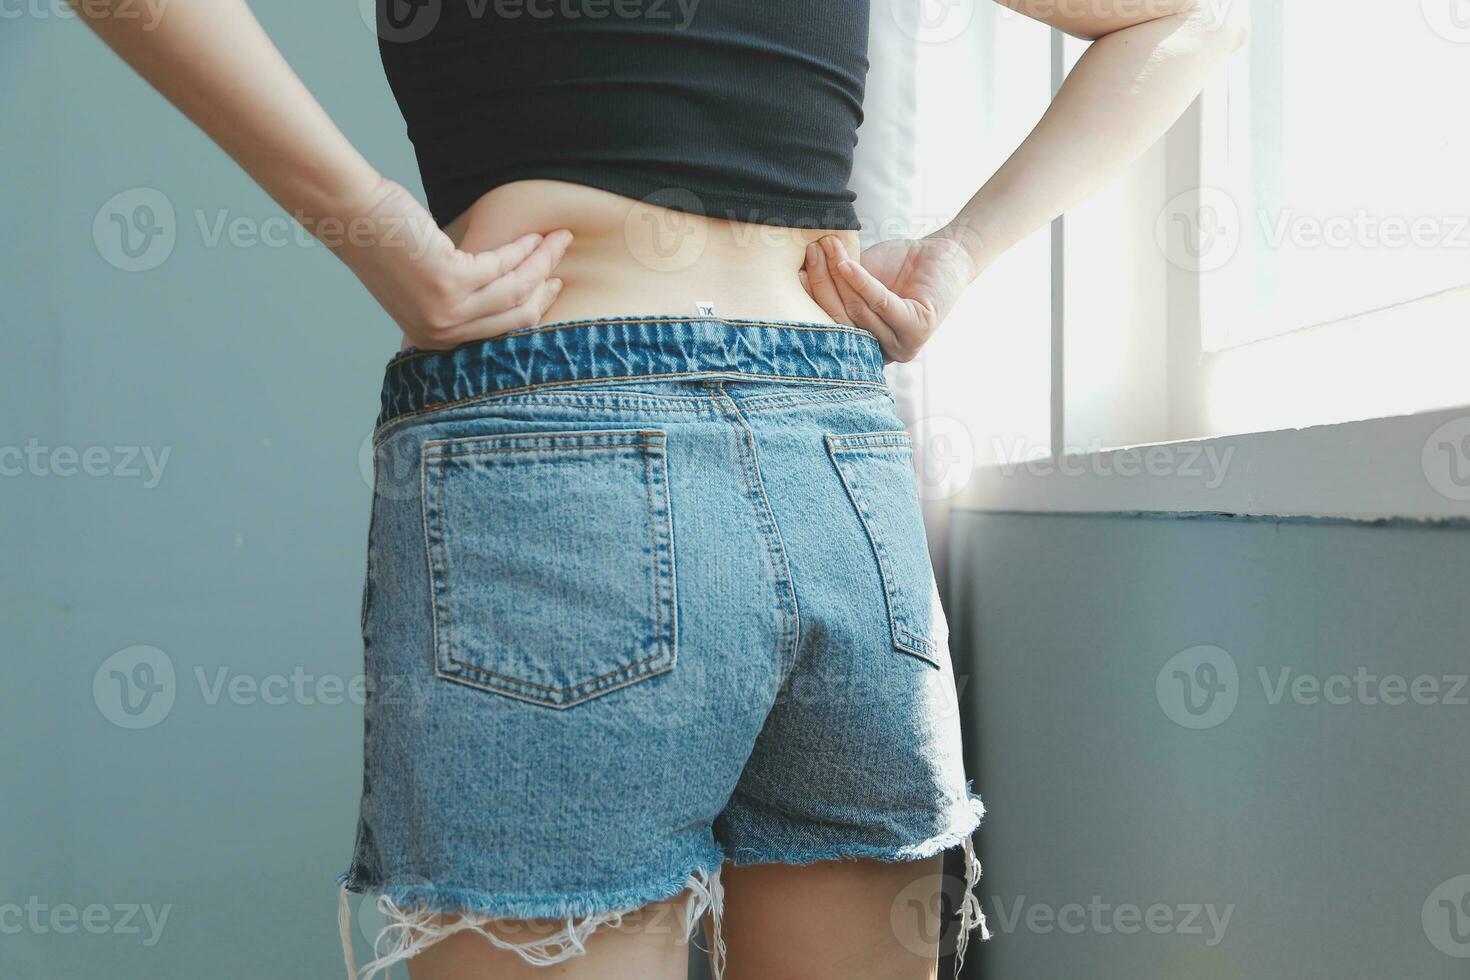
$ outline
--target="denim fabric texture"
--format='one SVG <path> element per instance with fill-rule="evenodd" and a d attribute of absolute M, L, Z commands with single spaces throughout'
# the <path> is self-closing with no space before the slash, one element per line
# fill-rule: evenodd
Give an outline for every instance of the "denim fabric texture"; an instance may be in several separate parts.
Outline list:
<path fill-rule="evenodd" d="M 896 413 L 877 341 L 865 331 L 828 324 L 647 317 L 551 324 L 442 352 L 406 351 L 388 363 L 374 448 L 375 487 L 362 618 L 366 677 L 364 777 L 355 853 L 341 881 L 345 892 L 379 896 L 390 923 L 364 975 L 408 957 L 436 938 L 430 917 L 565 919 L 560 945 L 516 950 L 532 962 L 558 962 L 615 914 L 689 891 L 702 898 L 689 915 L 718 910 L 721 864 L 800 863 L 842 858 L 917 859 L 966 845 L 984 810 L 965 782 L 947 627 L 926 548 L 909 437 Z M 982 926 L 971 896 L 965 927 Z"/>

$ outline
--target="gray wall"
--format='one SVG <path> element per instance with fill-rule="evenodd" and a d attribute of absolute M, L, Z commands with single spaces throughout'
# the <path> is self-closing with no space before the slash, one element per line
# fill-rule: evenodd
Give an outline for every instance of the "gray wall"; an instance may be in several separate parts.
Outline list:
<path fill-rule="evenodd" d="M 1470 968 L 1470 691 L 1468 687 L 1470 532 L 1463 527 L 957 512 L 952 526 L 950 603 L 973 775 L 990 811 L 977 840 L 985 871 L 984 906 L 998 937 L 978 947 L 972 975 L 988 980 L 1190 978 L 1464 977 Z"/>
<path fill-rule="evenodd" d="M 250 232 L 287 232 L 276 207 L 214 147 L 127 71 L 84 27 L 43 3 L 14 5 L 0 24 L 0 125 L 4 356 L 0 360 L 0 499 L 0 639 L 5 673 L 0 688 L 0 975 L 8 980 L 341 977 L 334 880 L 350 858 L 359 785 L 360 708 L 333 688 L 361 672 L 357 620 L 369 494 L 358 456 L 375 416 L 377 386 L 397 332 L 350 275 L 319 246 L 251 244 Z M 354 3 L 252 3 L 312 88 L 378 168 L 413 185 L 412 153 L 377 61 L 375 41 Z M 172 707 L 152 728 L 128 729 L 115 676 L 148 680 L 109 657 L 139 645 L 158 649 L 149 662 L 173 666 Z M 153 212 L 166 235 L 140 257 L 152 269 L 130 273 L 111 212 L 131 221 L 139 204 L 163 198 L 175 210 L 172 222 Z M 146 918 L 127 906 L 169 910 L 156 943 Z M 300 672 L 306 685 L 277 698 L 270 681 Z M 211 240 L 221 215 L 245 233 Z M 47 907 L 36 920 L 7 911 L 34 901 Z M 144 450 L 163 462 L 161 479 L 150 476 Z M 130 199 L 103 209 L 113 195 L 140 188 Z"/>

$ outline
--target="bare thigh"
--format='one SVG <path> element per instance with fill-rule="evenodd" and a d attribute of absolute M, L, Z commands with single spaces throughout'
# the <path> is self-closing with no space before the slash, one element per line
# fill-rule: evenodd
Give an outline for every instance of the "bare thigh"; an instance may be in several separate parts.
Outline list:
<path fill-rule="evenodd" d="M 459 932 L 429 947 L 409 961 L 411 980 L 545 980 L 552 977 L 564 980 L 687 980 L 689 948 L 684 940 L 683 913 L 680 903 L 660 902 L 624 916 L 621 926 L 599 928 L 586 941 L 586 953 L 549 966 L 532 966 L 516 953 L 497 947 L 475 931 Z M 523 944 L 558 931 L 564 923 L 538 921 L 508 922 L 492 928 L 497 935 L 510 942 Z"/>
<path fill-rule="evenodd" d="M 943 858 L 939 856 L 919 861 L 893 863 L 868 860 L 824 862 L 801 867 L 775 864 L 738 867 L 726 864 L 722 872 L 725 894 L 723 933 L 728 955 L 725 980 L 934 980 L 937 974 Z"/>

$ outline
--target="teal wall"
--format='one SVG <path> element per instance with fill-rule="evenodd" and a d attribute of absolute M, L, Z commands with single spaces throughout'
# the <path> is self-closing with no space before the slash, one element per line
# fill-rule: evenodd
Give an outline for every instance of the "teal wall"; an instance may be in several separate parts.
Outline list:
<path fill-rule="evenodd" d="M 950 616 L 970 740 L 968 759 L 990 813 L 976 841 L 985 870 L 985 908 L 998 937 L 978 948 L 973 976 L 994 980 L 1083 977 L 1089 980 L 1385 977 L 1460 978 L 1470 969 L 1470 775 L 1470 601 L 1470 529 L 1447 527 L 1114 516 L 959 513 L 952 523 Z"/>
<path fill-rule="evenodd" d="M 381 368 L 396 346 L 394 327 L 340 264 L 318 246 L 251 244 L 249 231 L 281 232 L 280 212 L 231 162 L 142 84 L 80 24 L 44 4 L 13 4 L 0 22 L 0 131 L 4 352 L 0 364 L 0 482 L 0 938 L 0 976 L 8 980 L 341 977 L 334 878 L 348 863 L 359 783 L 360 708 L 333 690 L 360 673 L 357 619 L 369 494 L 359 455 L 373 422 Z M 378 168 L 416 187 L 411 149 L 355 3 L 252 3 L 310 87 Z M 157 648 L 174 670 L 172 708 L 154 726 L 130 731 L 108 719 L 122 711 L 111 663 L 94 698 L 94 679 L 109 656 L 139 645 Z M 173 249 L 150 271 L 126 272 L 115 224 L 98 210 L 116 194 L 142 187 L 174 208 Z M 304 692 L 274 696 L 271 678 L 306 677 Z M 211 233 L 221 214 L 248 233 L 214 241 Z M 168 916 L 154 943 L 142 907 Z M 161 478 L 150 477 L 144 450 L 163 463 Z M 25 908 L 33 899 L 47 908 L 34 923 Z M 244 687 L 214 691 L 220 677 Z"/>

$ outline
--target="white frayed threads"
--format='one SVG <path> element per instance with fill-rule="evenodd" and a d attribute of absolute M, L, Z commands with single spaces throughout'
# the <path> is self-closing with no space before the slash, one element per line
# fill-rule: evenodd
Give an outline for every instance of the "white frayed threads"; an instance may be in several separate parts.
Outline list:
<path fill-rule="evenodd" d="M 685 936 L 686 944 L 691 941 L 705 913 L 709 913 L 711 922 L 710 937 L 711 947 L 709 951 L 713 980 L 721 980 L 725 966 L 726 948 L 722 934 L 722 922 L 724 894 L 718 867 L 712 874 L 697 872 L 691 877 L 687 887 L 689 894 L 685 910 Z"/>
<path fill-rule="evenodd" d="M 956 941 L 955 962 L 957 978 L 968 944 L 971 930 L 978 928 L 982 940 L 989 940 L 991 936 L 976 889 L 982 872 L 981 866 L 976 856 L 972 839 L 966 838 L 963 843 L 965 867 L 965 890 L 960 909 L 959 934 Z"/>
<path fill-rule="evenodd" d="M 470 913 L 441 913 L 419 907 L 402 909 L 387 895 L 379 895 L 376 906 L 388 921 L 374 940 L 374 959 L 359 969 L 356 964 L 351 935 L 350 894 L 344 884 L 339 894 L 339 921 L 348 980 L 371 980 L 381 972 L 385 980 L 392 977 L 392 967 L 417 955 L 425 949 L 458 932 L 473 932 L 499 948 L 515 953 L 532 966 L 549 966 L 586 953 L 586 942 L 594 932 L 605 926 L 618 927 L 634 909 L 625 909 L 578 918 L 568 917 L 561 929 L 550 935 L 525 942 L 507 940 L 490 929 L 493 923 L 517 922 L 513 919 Z M 691 874 L 685 886 L 690 895 L 685 904 L 685 942 L 689 942 L 707 910 L 712 915 L 712 964 L 715 980 L 721 980 L 724 964 L 725 948 L 720 928 L 723 905 L 723 891 L 717 868 L 713 873 L 698 871 Z"/>

